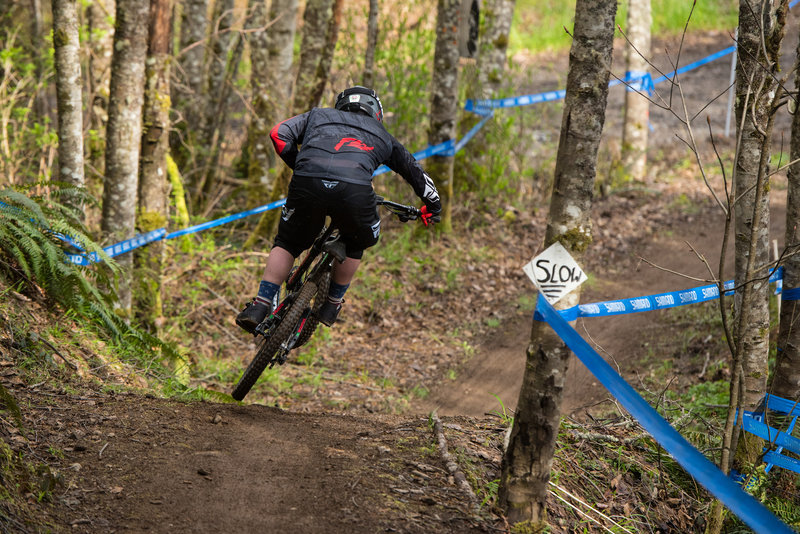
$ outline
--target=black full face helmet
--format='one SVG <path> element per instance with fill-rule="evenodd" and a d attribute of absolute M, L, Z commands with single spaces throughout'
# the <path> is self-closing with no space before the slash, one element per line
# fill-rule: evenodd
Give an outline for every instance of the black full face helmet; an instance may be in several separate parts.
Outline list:
<path fill-rule="evenodd" d="M 343 91 L 338 95 L 335 107 L 337 110 L 357 112 L 361 111 L 381 122 L 383 118 L 383 108 L 377 94 L 374 90 L 361 86 L 354 86 Z"/>

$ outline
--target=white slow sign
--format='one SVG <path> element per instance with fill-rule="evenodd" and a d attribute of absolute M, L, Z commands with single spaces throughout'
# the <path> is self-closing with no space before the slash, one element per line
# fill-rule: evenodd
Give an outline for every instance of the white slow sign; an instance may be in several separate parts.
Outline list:
<path fill-rule="evenodd" d="M 571 291 L 586 281 L 587 276 L 565 248 L 558 241 L 532 259 L 530 263 L 523 266 L 523 270 L 550 303 L 554 304 Z"/>

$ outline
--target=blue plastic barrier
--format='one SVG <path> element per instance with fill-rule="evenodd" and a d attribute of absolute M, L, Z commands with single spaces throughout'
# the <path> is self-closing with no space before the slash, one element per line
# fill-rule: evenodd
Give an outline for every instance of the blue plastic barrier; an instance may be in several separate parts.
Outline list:
<path fill-rule="evenodd" d="M 765 472 L 769 472 L 774 465 L 800 473 L 800 460 L 783 454 L 784 450 L 800 456 L 800 439 L 792 436 L 800 411 L 800 405 L 796 402 L 773 395 L 766 394 L 761 407 L 757 412 L 744 411 L 742 419 L 742 428 L 746 431 L 757 436 L 766 441 L 770 444 L 765 447 L 763 461 L 766 465 Z M 770 412 L 776 412 L 791 418 L 790 424 L 785 432 L 768 425 L 766 415 Z"/>

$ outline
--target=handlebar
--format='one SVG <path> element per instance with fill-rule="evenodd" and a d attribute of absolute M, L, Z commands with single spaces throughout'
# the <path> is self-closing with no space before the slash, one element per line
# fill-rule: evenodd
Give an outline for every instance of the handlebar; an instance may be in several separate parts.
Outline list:
<path fill-rule="evenodd" d="M 379 205 L 385 206 L 389 211 L 398 216 L 399 220 L 403 222 L 419 219 L 422 213 L 421 210 L 415 207 L 401 204 L 386 200 L 382 197 L 378 196 L 375 202 Z"/>

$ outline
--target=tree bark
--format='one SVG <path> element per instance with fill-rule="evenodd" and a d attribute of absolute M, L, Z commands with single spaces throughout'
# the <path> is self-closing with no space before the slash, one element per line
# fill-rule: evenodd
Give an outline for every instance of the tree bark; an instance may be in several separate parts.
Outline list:
<path fill-rule="evenodd" d="M 748 307 L 748 320 L 739 326 L 734 336 L 742 343 L 742 363 L 744 374 L 744 392 L 743 407 L 754 408 L 765 392 L 769 343 L 769 288 L 766 273 L 755 271 L 769 263 L 769 203 L 768 170 L 771 135 L 771 116 L 781 92 L 776 92 L 775 77 L 778 71 L 779 48 L 784 34 L 785 12 L 776 18 L 775 6 L 771 12 L 761 13 L 762 4 L 741 0 L 739 18 L 738 57 L 736 79 L 736 114 L 740 139 L 734 176 L 736 200 L 735 221 L 735 280 L 738 288 L 750 285 L 751 300 L 743 302 L 744 291 L 736 291 L 735 312 L 740 315 L 743 307 Z M 759 183 L 763 191 L 755 191 Z M 789 10 L 784 2 L 780 2 L 784 9 Z M 762 21 L 770 24 L 762 28 Z"/>
<path fill-rule="evenodd" d="M 378 24 L 379 13 L 380 13 L 378 0 L 369 0 L 369 7 L 367 29 L 367 41 L 365 53 L 365 61 L 362 79 L 362 85 L 366 87 L 373 88 L 375 82 L 374 69 L 375 52 L 376 48 L 379 29 Z"/>
<path fill-rule="evenodd" d="M 104 171 L 104 137 L 108 113 L 110 71 L 114 30 L 113 19 L 115 7 L 115 0 L 93 0 L 88 7 L 89 41 L 88 81 L 89 123 L 92 132 L 87 141 L 87 155 L 97 177 L 102 179 Z"/>
<path fill-rule="evenodd" d="M 252 117 L 248 134 L 247 168 L 248 180 L 248 203 L 251 208 L 263 202 L 270 192 L 278 159 L 273 148 L 269 135 L 271 129 L 287 111 L 291 85 L 291 69 L 293 61 L 293 50 L 298 4 L 297 0 L 273 0 L 268 16 L 264 4 L 258 1 L 253 9 L 252 24 L 255 28 L 264 28 L 269 22 L 269 27 L 253 33 L 250 39 L 252 106 Z"/>
<path fill-rule="evenodd" d="M 776 363 L 771 385 L 771 392 L 778 396 L 790 399 L 800 398 L 800 301 L 793 297 L 787 300 L 787 291 L 800 289 L 800 230 L 798 226 L 800 219 L 800 163 L 795 163 L 788 168 L 788 186 L 786 206 L 785 245 L 787 255 L 783 264 L 784 268 L 783 285 L 784 297 L 781 304 Z M 800 157 L 800 109 L 796 109 L 793 115 L 790 150 L 790 161 L 798 161 Z M 796 70 L 795 87 L 800 87 L 800 70 Z M 798 45 L 798 57 L 800 59 L 800 45 Z"/>
<path fill-rule="evenodd" d="M 170 99 L 169 83 L 170 69 L 170 57 L 169 52 L 171 12 L 170 0 L 151 0 L 148 56 L 146 65 L 140 176 L 139 189 L 139 209 L 137 219 L 138 230 L 143 233 L 166 227 L 168 223 L 168 206 L 169 190 L 167 178 L 167 163 Z M 136 251 L 136 268 L 138 309 L 142 312 L 145 323 L 157 330 L 163 313 L 162 285 L 165 242 L 158 241 Z"/>
<path fill-rule="evenodd" d="M 733 186 L 735 197 L 735 284 L 737 289 L 734 298 L 735 325 L 734 332 L 735 348 L 731 365 L 730 403 L 723 438 L 720 467 L 727 474 L 732 466 L 747 474 L 764 447 L 761 439 L 736 427 L 737 413 L 744 409 L 754 409 L 765 393 L 768 370 L 769 332 L 769 300 L 767 274 L 763 269 L 769 261 L 769 157 L 774 110 L 782 95 L 781 87 L 776 84 L 780 46 L 784 35 L 788 1 L 781 0 L 776 5 L 740 0 L 736 79 L 737 148 L 734 167 Z M 722 527 L 722 504 L 715 500 L 710 513 L 706 532 L 720 532 Z"/>
<path fill-rule="evenodd" d="M 58 117 L 58 176 L 60 180 L 81 188 L 84 184 L 83 131 L 81 71 L 79 52 L 80 48 L 77 0 L 52 0 L 53 20 L 53 40 L 55 52 L 56 86 Z M 68 201 L 78 214 L 82 213 L 82 206 L 73 195 Z"/>
<path fill-rule="evenodd" d="M 320 84 L 324 88 L 329 73 L 325 66 L 330 67 L 329 57 L 333 52 L 330 48 L 332 36 L 334 47 L 338 33 L 338 23 L 335 19 L 341 12 L 341 0 L 309 0 L 306 5 L 303 24 L 301 53 L 295 85 L 292 111 L 297 114 L 319 105 L 321 95 Z M 331 34 L 331 29 L 335 29 L 335 33 Z"/>
<path fill-rule="evenodd" d="M 628 87 L 625 96 L 625 109 L 621 157 L 625 174 L 635 180 L 643 180 L 646 172 L 649 119 L 649 99 L 640 93 L 645 93 L 640 84 L 638 91 Z M 626 70 L 633 76 L 638 76 L 648 71 L 648 62 L 650 54 L 652 17 L 650 0 L 630 0 L 628 6 L 626 35 L 629 43 L 626 49 Z"/>
<path fill-rule="evenodd" d="M 434 67 L 431 85 L 431 107 L 428 143 L 434 145 L 449 141 L 455 141 L 458 106 L 458 71 L 459 53 L 458 42 L 459 20 L 461 16 L 461 0 L 438 0 L 436 40 L 434 55 Z M 426 170 L 437 184 L 443 207 L 441 227 L 443 231 L 448 232 L 452 229 L 453 178 L 454 152 L 431 156 L 425 163 Z"/>
<path fill-rule="evenodd" d="M 206 75 L 205 75 L 207 60 L 206 56 L 208 25 L 208 0 L 181 0 L 179 48 L 176 52 L 176 67 L 173 71 L 173 79 L 171 85 L 171 100 L 177 119 L 170 134 L 170 146 L 176 165 L 184 171 L 189 182 L 198 180 L 197 159 L 196 152 L 201 139 Z"/>
<path fill-rule="evenodd" d="M 319 105 L 323 90 L 328 78 L 331 60 L 338 34 L 339 23 L 338 18 L 341 14 L 342 0 L 308 0 L 304 13 L 303 20 L 301 54 L 295 82 L 292 109 L 292 115 L 304 112 Z M 263 214 L 256 228 L 244 244 L 245 249 L 254 246 L 258 239 L 276 233 L 280 211 L 272 210 Z M 271 202 L 284 197 L 291 177 L 291 170 L 284 166 L 277 176 L 273 184 L 269 200 Z"/>
<path fill-rule="evenodd" d="M 102 228 L 105 239 L 115 242 L 130 238 L 134 235 L 137 200 L 138 167 L 141 144 L 145 62 L 147 51 L 149 0 L 118 0 L 116 8 L 116 28 L 111 72 L 109 110 L 106 143 L 106 177 L 104 182 Z M 130 315 L 131 297 L 132 254 L 124 254 L 116 257 L 122 271 L 118 289 L 119 305 L 125 314 Z"/>
<path fill-rule="evenodd" d="M 554 184 L 544 246 L 559 241 L 579 263 L 592 239 L 590 212 L 596 171 L 597 154 L 605 118 L 614 31 L 616 0 L 577 0 L 573 42 L 571 48 L 565 100 L 556 164 Z M 532 528 L 542 528 L 546 523 L 546 501 L 553 455 L 560 422 L 561 404 L 569 354 L 565 345 L 545 323 L 535 321 L 532 327 L 526 367 L 508 447 L 504 454 L 498 500 L 511 523 L 527 523 Z M 580 290 L 576 289 L 559 302 L 556 307 L 562 309 L 579 303 Z"/>
<path fill-rule="evenodd" d="M 205 74 L 205 61 L 206 42 L 208 27 L 208 0 L 182 0 L 182 8 L 180 30 L 180 48 L 178 56 L 178 78 L 179 82 L 171 85 L 172 96 L 176 109 L 181 113 L 187 132 L 199 132 L 201 125 L 201 103 L 204 92 Z"/>

